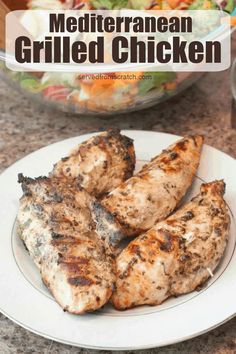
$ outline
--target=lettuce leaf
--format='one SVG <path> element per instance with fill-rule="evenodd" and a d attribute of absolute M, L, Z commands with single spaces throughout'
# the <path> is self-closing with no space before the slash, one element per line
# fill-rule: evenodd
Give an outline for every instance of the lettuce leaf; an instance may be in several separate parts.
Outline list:
<path fill-rule="evenodd" d="M 232 13 L 234 9 L 235 5 L 234 0 L 228 0 L 227 3 L 227 4 L 224 8 L 223 10 L 229 13 Z"/>
<path fill-rule="evenodd" d="M 91 0 L 91 3 L 95 9 L 106 9 L 111 10 L 118 9 L 127 8 L 128 0 Z"/>
<path fill-rule="evenodd" d="M 44 83 L 43 85 L 40 79 L 34 76 L 29 73 L 25 72 L 17 72 L 16 75 L 14 75 L 13 79 L 19 82 L 22 89 L 28 90 L 29 91 L 35 93 L 42 91 L 45 87 Z"/>
<path fill-rule="evenodd" d="M 206 0 L 196 0 L 189 6 L 189 10 L 198 10 L 205 9 L 205 4 Z M 216 4 L 214 0 L 213 1 L 211 0 L 206 1 L 210 4 L 210 8 L 208 9 L 212 10 L 217 8 Z"/>
<path fill-rule="evenodd" d="M 139 81 L 139 93 L 141 94 L 145 94 L 151 90 L 155 88 L 157 88 L 162 89 L 162 85 L 165 83 L 173 81 L 175 79 L 176 75 L 174 72 L 147 72 L 149 73 L 145 73 L 145 78 Z"/>
<path fill-rule="evenodd" d="M 152 4 L 153 4 L 153 0 L 129 0 L 129 8 L 137 10 L 147 9 L 151 8 Z"/>

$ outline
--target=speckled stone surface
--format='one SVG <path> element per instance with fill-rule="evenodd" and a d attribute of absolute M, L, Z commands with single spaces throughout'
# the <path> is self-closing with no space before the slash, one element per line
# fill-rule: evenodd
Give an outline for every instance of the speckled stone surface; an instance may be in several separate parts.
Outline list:
<path fill-rule="evenodd" d="M 167 132 L 182 135 L 194 133 L 204 134 L 206 138 L 206 143 L 211 145 L 227 153 L 236 158 L 236 130 L 232 129 L 231 122 L 231 110 L 230 75 L 229 71 L 217 73 L 209 73 L 202 77 L 198 83 L 180 95 L 163 104 L 141 112 L 119 115 L 106 119 L 91 117 L 77 117 L 62 113 L 49 111 L 38 108 L 18 93 L 14 92 L 4 83 L 0 81 L 0 171 L 2 171 L 14 162 L 27 154 L 51 143 L 70 137 L 115 126 L 125 129 L 140 129 Z M 80 354 L 97 353 L 96 351 L 74 348 L 47 340 L 31 333 L 14 324 L 0 314 L 0 354 L 24 353 L 55 354 Z M 163 354 L 207 354 L 236 354 L 236 318 L 200 337 L 168 347 L 136 352 L 140 354 L 154 353 Z M 236 35 L 232 42 L 232 57 L 236 58 Z M 109 353 L 107 350 L 100 353 Z"/>

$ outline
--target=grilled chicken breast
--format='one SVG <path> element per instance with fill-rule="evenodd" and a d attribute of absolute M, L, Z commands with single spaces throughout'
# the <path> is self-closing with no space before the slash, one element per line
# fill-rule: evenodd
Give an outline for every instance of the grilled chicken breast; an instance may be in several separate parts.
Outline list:
<path fill-rule="evenodd" d="M 200 194 L 174 214 L 164 221 L 158 223 L 146 233 L 141 235 L 129 244 L 117 258 L 117 273 L 116 290 L 113 295 L 112 299 L 114 306 L 118 309 L 125 309 L 144 304 L 155 305 L 160 304 L 170 296 L 191 292 L 208 279 L 220 261 L 226 246 L 230 224 L 230 217 L 223 197 L 225 186 L 223 180 L 201 185 Z"/>
<path fill-rule="evenodd" d="M 95 230 L 95 225 L 92 219 L 90 209 L 94 199 L 76 183 L 60 178 L 52 178 L 40 177 L 36 179 L 26 178 L 20 174 L 19 178 L 24 194 L 20 202 L 20 207 L 17 218 L 19 234 L 35 263 L 40 270 L 42 279 L 57 301 L 66 311 L 77 314 L 98 309 L 108 301 L 112 293 L 115 280 L 114 271 L 113 249 L 99 237 Z"/>
<path fill-rule="evenodd" d="M 151 162 L 144 166 L 140 172 L 123 183 L 102 200 L 103 207 L 111 213 L 118 221 L 122 227 L 124 232 L 128 236 L 134 236 L 149 229 L 158 221 L 162 220 L 174 210 L 185 193 L 191 184 L 199 164 L 200 154 L 203 142 L 203 136 L 190 136 L 182 139 L 165 150 L 158 156 L 151 160 Z"/>
<path fill-rule="evenodd" d="M 94 196 L 99 197 L 112 190 L 122 183 L 124 181 L 132 176 L 135 166 L 135 155 L 133 143 L 133 140 L 123 135 L 122 136 L 117 128 L 100 134 L 91 138 L 78 146 L 73 150 L 69 156 L 64 158 L 55 165 L 53 170 L 52 175 L 58 177 L 65 177 L 71 179 L 76 179 L 87 192 Z"/>

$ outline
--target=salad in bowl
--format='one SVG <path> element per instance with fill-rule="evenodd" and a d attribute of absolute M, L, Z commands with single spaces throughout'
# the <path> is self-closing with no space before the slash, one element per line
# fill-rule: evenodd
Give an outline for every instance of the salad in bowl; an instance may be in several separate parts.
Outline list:
<path fill-rule="evenodd" d="M 109 114 L 130 111 L 145 108 L 158 103 L 180 92 L 184 89 L 192 84 L 202 73 L 180 72 L 176 73 L 172 72 L 117 72 L 102 74 L 91 74 L 52 72 L 39 72 L 35 73 L 25 72 L 16 72 L 8 70 L 2 61 L 1 70 L 1 75 L 9 81 L 29 95 L 34 99 L 43 100 L 44 104 L 53 106 L 62 110 L 75 113 L 92 114 Z M 85 10 L 102 9 L 111 10 L 127 8 L 137 10 L 169 10 L 173 9 L 182 10 L 198 10 L 221 9 L 231 14 L 234 10 L 235 5 L 233 0 L 31 0 L 26 2 L 28 9 L 62 10 L 69 9 L 81 9 Z"/>

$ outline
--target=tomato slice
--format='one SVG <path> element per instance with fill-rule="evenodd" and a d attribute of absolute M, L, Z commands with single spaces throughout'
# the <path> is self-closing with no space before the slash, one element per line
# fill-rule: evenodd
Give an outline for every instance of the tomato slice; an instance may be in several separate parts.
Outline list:
<path fill-rule="evenodd" d="M 48 99 L 57 100 L 55 101 L 67 100 L 68 95 L 71 93 L 71 90 L 63 85 L 51 85 L 53 86 L 49 86 L 45 89 L 43 91 L 44 96 L 48 98 Z"/>

